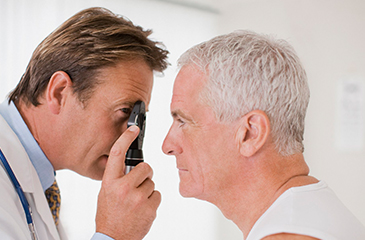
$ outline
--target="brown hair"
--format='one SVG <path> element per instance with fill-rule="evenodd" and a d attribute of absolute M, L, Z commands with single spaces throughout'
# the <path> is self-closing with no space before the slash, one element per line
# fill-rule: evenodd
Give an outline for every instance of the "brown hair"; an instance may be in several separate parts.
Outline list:
<path fill-rule="evenodd" d="M 15 89 L 10 93 L 9 100 L 15 102 L 21 99 L 27 104 L 39 105 L 38 97 L 44 92 L 53 73 L 57 71 L 64 71 L 72 78 L 74 93 L 78 94 L 79 100 L 87 100 L 90 95 L 97 84 L 96 75 L 98 70 L 104 67 L 112 66 L 121 61 L 127 61 L 137 59 L 143 59 L 153 70 L 161 72 L 167 68 L 167 57 L 168 51 L 158 47 L 162 43 L 153 41 L 147 38 L 152 32 L 151 30 L 144 30 L 139 26 L 134 25 L 131 21 L 119 16 L 104 8 L 90 8 L 77 13 L 65 22 L 42 41 L 35 50 L 32 56 L 25 72 Z"/>

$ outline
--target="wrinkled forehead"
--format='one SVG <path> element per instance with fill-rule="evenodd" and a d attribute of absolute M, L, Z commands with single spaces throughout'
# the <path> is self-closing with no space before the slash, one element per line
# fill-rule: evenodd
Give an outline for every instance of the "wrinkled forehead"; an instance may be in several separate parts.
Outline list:
<path fill-rule="evenodd" d="M 187 97 L 192 97 L 200 92 L 206 84 L 207 78 L 203 72 L 198 69 L 199 68 L 194 65 L 186 65 L 181 68 L 175 80 L 174 84 L 173 93 L 173 97 L 175 96 L 179 96 L 183 95 Z"/>

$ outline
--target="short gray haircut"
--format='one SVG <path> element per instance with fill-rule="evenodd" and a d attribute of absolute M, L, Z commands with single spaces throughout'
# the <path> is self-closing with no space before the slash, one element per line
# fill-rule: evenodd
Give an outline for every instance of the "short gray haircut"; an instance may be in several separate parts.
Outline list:
<path fill-rule="evenodd" d="M 240 30 L 224 35 L 219 36 L 195 46 L 184 53 L 178 61 L 179 68 L 188 65 L 196 65 L 209 79 L 200 96 L 214 111 L 218 120 L 222 122 L 233 122 L 253 110 L 261 110 L 266 113 L 270 121 L 274 143 L 279 153 L 286 156 L 304 151 L 303 140 L 305 117 L 310 94 L 305 71 L 295 51 L 286 41 L 276 39 L 272 36 L 258 34 L 251 31 Z"/>

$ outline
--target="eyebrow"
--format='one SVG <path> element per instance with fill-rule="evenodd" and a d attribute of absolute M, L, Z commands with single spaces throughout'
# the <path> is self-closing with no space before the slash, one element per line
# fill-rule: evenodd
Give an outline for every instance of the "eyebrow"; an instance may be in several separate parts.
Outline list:
<path fill-rule="evenodd" d="M 187 121 L 193 122 L 193 123 L 195 122 L 192 117 L 191 117 L 187 115 L 183 112 L 181 110 L 177 109 L 178 110 L 171 111 L 171 116 L 175 119 L 180 117 L 186 120 Z"/>

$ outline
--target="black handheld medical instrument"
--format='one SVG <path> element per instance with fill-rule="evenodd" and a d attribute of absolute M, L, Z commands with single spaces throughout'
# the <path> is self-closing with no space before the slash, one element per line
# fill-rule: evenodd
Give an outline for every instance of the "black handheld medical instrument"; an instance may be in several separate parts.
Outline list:
<path fill-rule="evenodd" d="M 140 129 L 139 133 L 137 137 L 132 143 L 129 148 L 126 154 L 125 163 L 126 167 L 125 170 L 125 174 L 129 173 L 137 164 L 144 161 L 143 156 L 142 148 L 144 135 L 145 131 L 146 113 L 145 106 L 144 102 L 140 101 L 137 101 L 134 106 L 130 116 L 128 122 L 127 126 L 130 127 L 130 126 L 135 125 L 139 127 Z"/>

